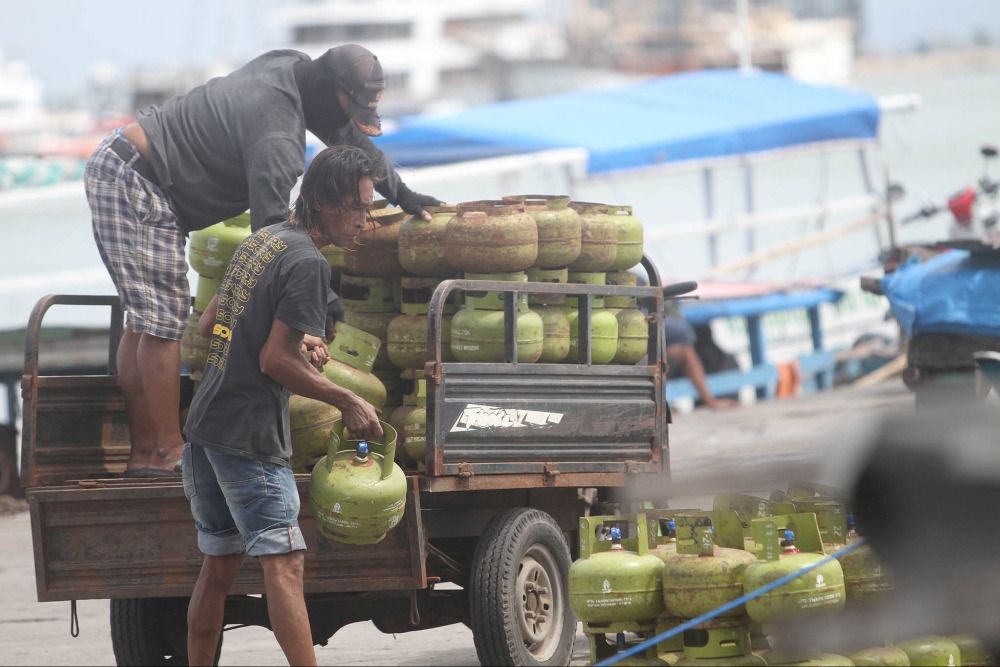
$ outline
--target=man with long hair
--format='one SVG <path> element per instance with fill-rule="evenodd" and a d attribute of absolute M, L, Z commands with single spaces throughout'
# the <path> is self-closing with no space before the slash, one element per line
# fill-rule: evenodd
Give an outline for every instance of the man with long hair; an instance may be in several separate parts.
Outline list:
<path fill-rule="evenodd" d="M 199 322 L 202 334 L 211 339 L 208 361 L 184 429 L 188 442 L 183 449 L 183 483 L 195 521 L 204 562 L 190 602 L 188 616 L 188 657 L 191 665 L 212 664 L 221 631 L 225 599 L 246 555 L 259 558 L 263 570 L 270 625 L 290 665 L 316 664 L 303 590 L 304 539 L 298 525 L 299 497 L 289 463 L 291 452 L 289 393 L 323 401 L 340 409 L 346 427 L 357 437 L 371 439 L 383 436 L 375 408 L 354 393 L 329 381 L 302 353 L 303 338 L 324 336 L 330 267 L 319 249 L 329 244 L 348 246 L 370 221 L 374 185 L 383 175 L 367 153 L 355 147 L 330 147 L 317 154 L 307 171 L 290 219 L 254 232 L 236 250 L 218 291 Z"/>

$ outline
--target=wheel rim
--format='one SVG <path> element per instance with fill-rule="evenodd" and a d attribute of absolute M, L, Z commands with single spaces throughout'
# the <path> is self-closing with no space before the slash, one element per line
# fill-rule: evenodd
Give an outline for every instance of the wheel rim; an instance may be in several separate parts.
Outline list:
<path fill-rule="evenodd" d="M 562 585 L 556 560 L 549 550 L 538 545 L 534 545 L 526 551 L 520 561 L 516 580 L 517 610 L 518 624 L 525 647 L 538 661 L 544 661 L 557 650 L 564 618 Z"/>

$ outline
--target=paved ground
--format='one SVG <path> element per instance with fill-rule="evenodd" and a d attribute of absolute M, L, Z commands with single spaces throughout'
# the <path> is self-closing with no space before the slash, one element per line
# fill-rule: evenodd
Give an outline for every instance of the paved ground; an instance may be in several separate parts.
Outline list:
<path fill-rule="evenodd" d="M 835 390 L 824 394 L 757 405 L 733 411 L 714 412 L 702 409 L 676 417 L 671 432 L 671 451 L 675 488 L 688 497 L 674 499 L 684 507 L 693 498 L 701 504 L 715 491 L 765 489 L 779 485 L 795 475 L 844 477 L 842 460 L 846 448 L 866 422 L 892 412 L 912 410 L 913 398 L 897 378 L 862 390 Z M 37 603 L 29 519 L 23 501 L 0 500 L 0 665 L 100 665 L 115 664 L 109 636 L 108 601 L 81 601 L 78 605 L 80 636 L 70 637 L 70 603 Z M 478 665 L 470 631 L 461 625 L 393 636 L 380 633 L 369 623 L 358 623 L 338 631 L 327 647 L 317 648 L 320 664 L 383 665 Z M 244 628 L 226 633 L 221 665 L 268 665 L 285 663 L 271 632 L 258 628 Z M 587 663 L 587 643 L 581 632 L 578 636 L 572 665 Z"/>

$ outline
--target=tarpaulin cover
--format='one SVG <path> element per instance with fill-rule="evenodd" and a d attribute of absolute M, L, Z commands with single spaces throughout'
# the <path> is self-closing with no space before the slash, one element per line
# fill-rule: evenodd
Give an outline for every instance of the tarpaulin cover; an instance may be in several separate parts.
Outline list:
<path fill-rule="evenodd" d="M 881 279 L 881 285 L 893 312 L 907 337 L 921 333 L 960 333 L 1000 337 L 1000 253 L 972 253 L 962 250 L 949 250 L 923 262 L 916 257 Z"/>
<path fill-rule="evenodd" d="M 398 130 L 373 140 L 394 162 L 405 168 L 436 165 L 558 148 L 584 148 L 589 154 L 588 173 L 597 174 L 704 158 L 729 156 L 833 140 L 876 138 L 881 111 L 874 97 L 848 89 L 810 84 L 780 74 L 715 70 L 672 75 L 627 85 L 486 105 L 446 115 L 412 117 L 401 121 Z"/>

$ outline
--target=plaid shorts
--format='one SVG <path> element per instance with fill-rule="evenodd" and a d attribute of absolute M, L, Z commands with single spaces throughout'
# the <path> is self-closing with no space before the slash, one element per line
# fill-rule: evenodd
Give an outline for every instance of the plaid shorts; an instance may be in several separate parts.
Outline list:
<path fill-rule="evenodd" d="M 135 157 L 127 163 L 109 148 L 116 135 L 112 132 L 97 148 L 86 165 L 84 183 L 93 221 L 93 231 L 99 252 L 128 314 L 130 327 L 136 332 L 179 341 L 187 324 L 191 307 L 188 267 L 185 257 L 185 235 L 162 190 L 142 177 L 131 168 Z"/>

